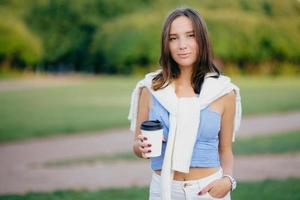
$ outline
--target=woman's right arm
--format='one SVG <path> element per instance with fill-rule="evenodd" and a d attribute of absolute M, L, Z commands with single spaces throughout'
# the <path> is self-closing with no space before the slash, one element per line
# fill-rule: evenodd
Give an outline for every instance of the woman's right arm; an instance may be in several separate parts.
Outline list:
<path fill-rule="evenodd" d="M 137 117 L 136 127 L 134 139 L 133 144 L 133 151 L 135 154 L 137 156 L 141 158 L 147 158 L 144 153 L 151 151 L 151 144 L 147 143 L 147 138 L 146 138 L 141 135 L 140 126 L 143 121 L 148 120 L 148 116 L 151 104 L 151 98 L 150 93 L 146 87 L 144 87 L 141 92 L 138 104 L 138 108 Z"/>

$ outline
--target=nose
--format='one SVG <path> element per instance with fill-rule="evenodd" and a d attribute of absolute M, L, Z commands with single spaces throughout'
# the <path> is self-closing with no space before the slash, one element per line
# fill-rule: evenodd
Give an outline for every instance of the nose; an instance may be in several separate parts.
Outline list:
<path fill-rule="evenodd" d="M 185 39 L 179 39 L 179 49 L 182 50 L 186 49 L 187 47 L 187 45 Z"/>

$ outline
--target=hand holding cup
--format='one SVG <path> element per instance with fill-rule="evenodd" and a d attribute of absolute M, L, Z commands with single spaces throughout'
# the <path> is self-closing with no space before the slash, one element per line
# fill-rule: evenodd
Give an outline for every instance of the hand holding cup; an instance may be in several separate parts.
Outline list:
<path fill-rule="evenodd" d="M 151 146 L 152 146 L 149 142 L 148 144 L 148 140 L 145 136 L 141 135 L 138 135 L 138 143 L 139 149 L 142 153 L 142 157 L 148 159 L 151 157 L 147 156 L 146 157 L 146 153 L 151 153 Z"/>
<path fill-rule="evenodd" d="M 139 148 L 142 153 L 143 158 L 147 158 L 148 159 L 151 157 L 156 157 L 161 155 L 163 136 L 163 128 L 162 123 L 158 120 L 147 120 L 149 121 L 144 121 L 141 125 L 141 135 L 138 136 L 139 140 Z"/>

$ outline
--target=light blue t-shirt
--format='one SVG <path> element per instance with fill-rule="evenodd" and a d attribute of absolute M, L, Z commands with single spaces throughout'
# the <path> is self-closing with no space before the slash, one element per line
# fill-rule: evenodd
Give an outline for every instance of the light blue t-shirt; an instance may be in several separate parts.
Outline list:
<path fill-rule="evenodd" d="M 199 127 L 193 151 L 190 167 L 219 167 L 220 165 L 218 147 L 219 143 L 219 139 L 218 135 L 220 130 L 221 124 L 221 117 L 220 113 L 215 111 L 211 110 L 210 106 L 208 106 L 201 110 L 200 121 Z M 169 113 L 159 102 L 152 94 L 151 96 L 152 100 L 152 104 L 151 108 L 149 112 L 149 120 L 158 120 L 162 122 L 163 126 L 163 134 L 167 141 L 169 129 Z M 152 170 L 157 170 L 162 169 L 162 165 L 165 153 L 167 142 L 162 142 L 162 153 L 160 157 L 151 157 L 151 166 Z"/>

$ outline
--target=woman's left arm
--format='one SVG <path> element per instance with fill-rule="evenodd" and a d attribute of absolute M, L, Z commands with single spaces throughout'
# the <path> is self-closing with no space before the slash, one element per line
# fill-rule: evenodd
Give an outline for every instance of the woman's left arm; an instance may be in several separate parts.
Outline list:
<path fill-rule="evenodd" d="M 231 92 L 225 96 L 224 101 L 224 110 L 222 116 L 221 125 L 221 129 L 219 137 L 220 141 L 219 142 L 219 152 L 221 164 L 221 166 L 223 170 L 223 174 L 229 175 L 233 176 L 233 163 L 234 161 L 232 149 L 232 141 L 234 126 L 234 120 L 236 108 L 236 95 L 233 90 L 232 92 Z"/>
<path fill-rule="evenodd" d="M 234 90 L 223 97 L 223 108 L 221 124 L 221 128 L 219 136 L 219 151 L 221 166 L 223 170 L 223 174 L 233 176 L 233 165 L 234 159 L 232 149 L 232 141 L 234 125 L 234 121 L 236 106 L 236 95 Z M 203 194 L 209 192 L 211 196 L 218 198 L 224 197 L 231 189 L 231 180 L 227 177 L 223 177 L 215 181 L 206 186 L 200 193 Z"/>

